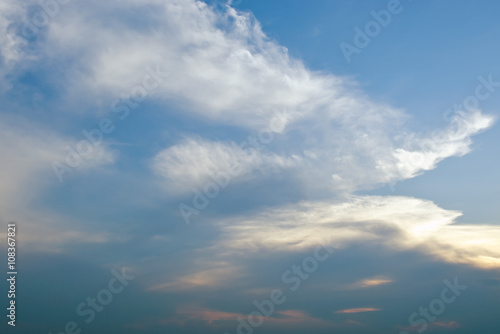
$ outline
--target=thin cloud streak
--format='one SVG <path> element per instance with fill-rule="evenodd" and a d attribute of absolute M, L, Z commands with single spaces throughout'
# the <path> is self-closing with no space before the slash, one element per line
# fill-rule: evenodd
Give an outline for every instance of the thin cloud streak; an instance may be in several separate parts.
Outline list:
<path fill-rule="evenodd" d="M 363 307 L 365 308 L 355 308 L 347 309 L 336 311 L 333 313 L 340 314 L 348 314 L 359 313 L 370 312 L 381 311 L 381 309 L 368 307 Z"/>

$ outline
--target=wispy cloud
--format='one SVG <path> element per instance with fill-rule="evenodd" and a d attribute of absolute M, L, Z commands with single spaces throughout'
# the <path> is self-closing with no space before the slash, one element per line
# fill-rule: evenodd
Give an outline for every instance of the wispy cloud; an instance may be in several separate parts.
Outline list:
<path fill-rule="evenodd" d="M 214 142 L 189 138 L 180 144 L 169 147 L 156 155 L 152 165 L 155 172 L 164 178 L 167 184 L 169 191 L 173 192 L 177 191 L 184 192 L 190 191 L 195 187 L 201 186 L 215 178 L 221 173 L 229 174 L 233 182 L 252 178 L 251 173 L 257 170 L 261 173 L 278 172 L 297 163 L 297 159 L 278 156 L 275 154 L 262 152 L 254 148 L 242 148 L 234 143 Z"/>
<path fill-rule="evenodd" d="M 393 280 L 391 279 L 385 278 L 381 278 L 373 277 L 375 278 L 364 279 L 354 283 L 349 287 L 352 288 L 363 288 L 376 287 L 381 285 L 385 285 L 393 282 Z"/>
<path fill-rule="evenodd" d="M 381 311 L 381 309 L 368 307 L 364 307 L 362 308 L 357 308 L 345 309 L 337 311 L 335 311 L 335 313 L 340 314 L 348 314 L 359 313 L 370 312 Z"/>
<path fill-rule="evenodd" d="M 0 118 L 0 142 L 9 144 L 0 146 L 0 154 L 4 157 L 0 162 L 0 209 L 3 222 L 12 221 L 21 221 L 24 226 L 23 238 L 30 247 L 54 251 L 58 250 L 60 246 L 70 242 L 95 243 L 102 243 L 108 240 L 108 234 L 101 232 L 89 232 L 76 226 L 70 226 L 69 221 L 77 221 L 78 219 L 65 217 L 55 211 L 34 206 L 45 189 L 57 180 L 52 169 L 51 165 L 54 160 L 64 160 L 67 154 L 67 148 L 76 144 L 72 139 L 55 135 L 49 129 L 20 117 L 11 117 L 5 116 Z M 101 147 L 78 168 L 82 170 L 94 170 L 114 160 L 114 153 L 105 147 Z M 0 235 L 5 235 L 6 231 L 0 231 Z"/>

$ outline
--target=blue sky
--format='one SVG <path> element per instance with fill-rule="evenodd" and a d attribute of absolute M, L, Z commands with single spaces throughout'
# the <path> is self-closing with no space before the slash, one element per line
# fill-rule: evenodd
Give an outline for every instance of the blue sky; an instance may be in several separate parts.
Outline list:
<path fill-rule="evenodd" d="M 5 2 L 0 3 L 0 59 L 1 221 L 18 223 L 18 310 L 16 327 L 2 323 L 8 333 L 290 333 L 498 333 L 498 302 L 500 295 L 500 253 L 498 149 L 499 134 L 497 122 L 500 88 L 498 3 L 491 1 L 476 3 L 461 1 L 232 1 L 160 0 Z M 1 248 L 7 253 L 6 228 L 2 230 Z"/>

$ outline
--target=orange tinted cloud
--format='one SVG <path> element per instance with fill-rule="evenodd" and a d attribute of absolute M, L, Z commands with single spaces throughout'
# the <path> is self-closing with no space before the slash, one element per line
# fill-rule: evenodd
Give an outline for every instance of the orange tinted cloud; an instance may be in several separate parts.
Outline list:
<path fill-rule="evenodd" d="M 225 312 L 204 308 L 194 304 L 189 304 L 178 308 L 175 317 L 167 320 L 166 323 L 171 323 L 184 324 L 189 321 L 196 320 L 202 320 L 206 321 L 210 324 L 215 321 L 220 320 L 231 320 L 235 321 L 239 318 L 246 319 L 248 318 L 248 314 Z M 269 325 L 292 326 L 307 324 L 309 326 L 321 327 L 331 325 L 333 324 L 325 320 L 313 317 L 305 312 L 298 310 L 285 310 L 281 311 L 277 311 L 269 317 L 264 317 L 264 322 Z"/>
<path fill-rule="evenodd" d="M 461 326 L 455 321 L 450 321 L 447 323 L 440 322 L 436 322 L 432 323 L 435 324 L 437 326 L 451 329 L 458 328 Z"/>
<path fill-rule="evenodd" d="M 366 312 L 381 311 L 381 309 L 375 308 L 353 308 L 351 309 L 346 309 L 337 311 L 334 313 L 340 314 L 344 314 L 359 313 Z"/>
<path fill-rule="evenodd" d="M 428 325 L 428 328 L 434 328 L 434 329 L 439 327 L 443 328 L 454 329 L 459 328 L 461 327 L 459 323 L 455 321 L 450 321 L 448 322 L 433 322 Z M 409 332 L 415 332 L 418 328 L 417 326 L 413 326 L 409 325 L 411 326 L 402 327 L 398 327 L 399 330 L 403 330 Z"/>

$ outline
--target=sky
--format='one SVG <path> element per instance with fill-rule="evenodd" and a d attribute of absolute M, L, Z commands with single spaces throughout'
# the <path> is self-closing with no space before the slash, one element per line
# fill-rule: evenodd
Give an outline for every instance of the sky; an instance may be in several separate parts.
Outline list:
<path fill-rule="evenodd" d="M 15 297 L 9 297 L 13 281 L 2 280 L 2 333 L 102 334 L 211 333 L 229 334 L 276 333 L 465 333 L 498 334 L 500 327 L 498 312 L 500 304 L 499 143 L 500 63 L 498 2 L 395 0 L 384 1 L 212 0 L 55 0 L 29 1 L 0 0 L 0 246 L 8 279 L 9 224 L 15 224 Z M 15 301 L 15 319 L 5 309 Z"/>

